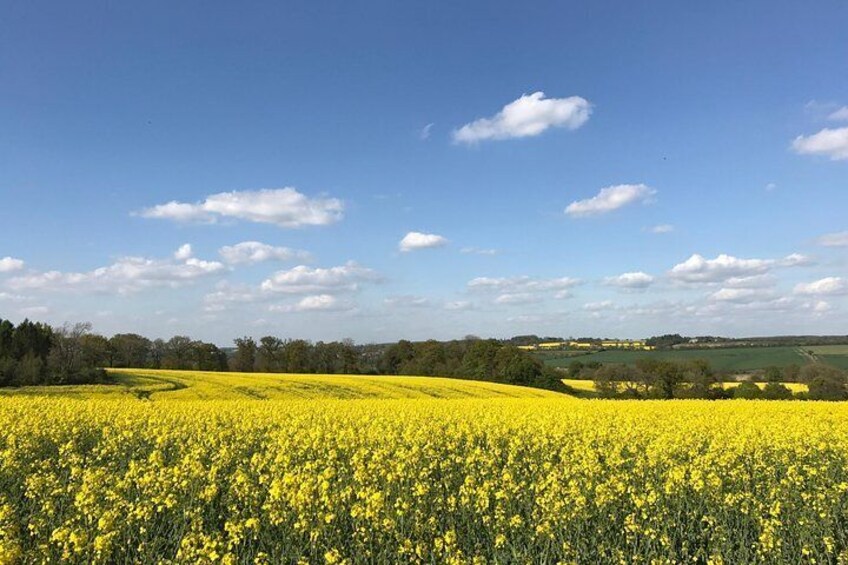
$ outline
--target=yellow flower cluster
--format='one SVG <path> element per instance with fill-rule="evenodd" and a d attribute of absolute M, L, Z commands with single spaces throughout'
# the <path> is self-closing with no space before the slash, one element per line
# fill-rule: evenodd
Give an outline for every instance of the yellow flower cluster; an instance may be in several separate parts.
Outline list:
<path fill-rule="evenodd" d="M 211 400 L 171 402 L 16 397 L 0 399 L 0 562 L 155 563 L 725 563 L 848 563 L 848 404 L 724 401 L 583 401 L 565 398 L 438 400 Z"/>

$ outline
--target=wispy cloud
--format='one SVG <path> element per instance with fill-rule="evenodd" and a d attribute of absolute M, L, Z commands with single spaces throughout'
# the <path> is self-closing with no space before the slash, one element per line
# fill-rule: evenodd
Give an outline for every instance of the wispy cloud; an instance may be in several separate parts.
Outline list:
<path fill-rule="evenodd" d="M 848 246 L 848 231 L 844 231 L 840 232 L 836 232 L 823 235 L 816 240 L 819 245 L 830 247 L 844 247 Z"/>
<path fill-rule="evenodd" d="M 655 234 L 665 234 L 673 232 L 675 229 L 673 225 L 669 224 L 659 224 L 649 228 L 648 231 Z"/>
<path fill-rule="evenodd" d="M 429 139 L 434 123 L 429 123 L 423 127 L 419 132 L 419 137 L 421 140 L 425 140 Z"/>

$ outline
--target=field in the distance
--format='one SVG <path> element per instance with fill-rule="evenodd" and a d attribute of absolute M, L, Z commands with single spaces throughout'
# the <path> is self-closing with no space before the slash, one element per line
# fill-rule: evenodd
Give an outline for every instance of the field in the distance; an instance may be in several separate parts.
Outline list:
<path fill-rule="evenodd" d="M 114 379 L 113 384 L 39 387 L 27 387 L 0 390 L 0 396 L 55 396 L 85 398 L 127 397 L 154 400 L 203 400 L 274 399 L 293 400 L 303 399 L 410 398 L 540 398 L 560 395 L 545 390 L 487 382 L 434 377 L 402 376 L 332 375 L 254 373 L 229 373 L 135 369 L 112 369 L 108 371 Z"/>
<path fill-rule="evenodd" d="M 821 361 L 848 369 L 848 346 L 831 346 L 805 347 L 783 346 L 781 347 L 754 347 L 732 348 L 666 350 L 644 351 L 606 350 L 577 357 L 564 355 L 557 352 L 550 352 L 537 354 L 547 365 L 555 367 L 568 367 L 573 361 L 590 362 L 598 362 L 608 364 L 632 364 L 641 359 L 659 359 L 679 362 L 705 358 L 715 370 L 746 372 L 773 366 L 782 367 L 793 364 L 801 366 L 813 362 L 816 356 Z M 809 349 L 817 353 L 813 356 L 808 354 Z"/>

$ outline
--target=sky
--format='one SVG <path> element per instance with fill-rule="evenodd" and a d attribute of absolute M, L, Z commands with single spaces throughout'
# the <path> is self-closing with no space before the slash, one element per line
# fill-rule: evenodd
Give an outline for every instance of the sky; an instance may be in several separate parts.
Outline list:
<path fill-rule="evenodd" d="M 843 2 L 425 2 L 4 2 L 0 15 L 0 317 L 19 322 L 26 317 L 55 324 L 89 320 L 100 333 L 138 332 L 153 338 L 183 334 L 225 345 L 242 335 L 370 342 L 527 334 L 639 338 L 666 333 L 736 336 L 845 333 L 848 319 L 848 5 Z"/>

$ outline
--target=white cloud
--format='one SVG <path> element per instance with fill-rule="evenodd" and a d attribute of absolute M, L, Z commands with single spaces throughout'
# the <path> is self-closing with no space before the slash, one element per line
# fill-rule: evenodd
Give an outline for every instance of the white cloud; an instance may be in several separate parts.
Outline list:
<path fill-rule="evenodd" d="M 350 261 L 344 265 L 328 268 L 314 268 L 302 265 L 283 271 L 279 271 L 261 283 L 260 289 L 265 292 L 291 294 L 334 294 L 342 292 L 355 292 L 363 282 L 372 282 L 378 280 L 378 275 L 373 270 L 360 266 L 356 262 Z"/>
<path fill-rule="evenodd" d="M 234 305 L 249 303 L 259 300 L 261 296 L 254 288 L 244 285 L 233 285 L 225 281 L 223 281 L 216 286 L 216 290 L 205 295 L 203 299 L 204 305 L 204 310 L 208 312 L 216 312 L 223 311 Z"/>
<path fill-rule="evenodd" d="M 137 215 L 148 218 L 168 219 L 180 222 L 192 222 L 213 223 L 222 218 L 231 218 L 260 223 L 266 223 L 285 228 L 299 228 L 304 226 L 327 225 L 339 221 L 342 217 L 344 206 L 341 200 L 334 198 L 311 198 L 290 187 L 276 189 L 264 189 L 253 191 L 236 191 L 213 194 L 200 202 L 192 204 L 173 201 L 142 210 Z"/>
<path fill-rule="evenodd" d="M 185 261 L 192 256 L 192 248 L 190 244 L 186 243 L 178 248 L 178 249 L 174 254 L 174 258 L 178 261 Z"/>
<path fill-rule="evenodd" d="M 253 264 L 270 260 L 281 261 L 287 261 L 296 259 L 301 260 L 306 260 L 310 259 L 310 255 L 306 252 L 285 247 L 277 247 L 256 241 L 246 241 L 230 246 L 225 246 L 219 249 L 219 253 L 225 262 L 232 265 L 241 264 Z"/>
<path fill-rule="evenodd" d="M 713 301 L 723 302 L 748 303 L 763 300 L 763 294 L 760 290 L 748 288 L 723 288 L 711 294 L 708 298 Z"/>
<path fill-rule="evenodd" d="M 335 296 L 327 294 L 322 294 L 304 297 L 294 304 L 286 305 L 273 305 L 269 307 L 269 311 L 280 312 L 336 312 L 350 310 L 354 308 L 354 304 L 348 301 L 344 301 L 339 299 Z"/>
<path fill-rule="evenodd" d="M 810 265 L 814 262 L 810 257 L 797 253 L 793 253 L 776 262 L 777 266 L 786 267 L 805 266 Z"/>
<path fill-rule="evenodd" d="M 499 252 L 495 249 L 488 248 L 464 247 L 460 249 L 460 253 L 466 254 L 470 254 L 485 255 L 490 256 L 495 255 Z"/>
<path fill-rule="evenodd" d="M 770 192 L 776 189 L 777 188 L 777 184 L 772 182 L 770 182 L 765 185 L 765 190 L 769 192 Z"/>
<path fill-rule="evenodd" d="M 835 295 L 848 293 L 848 282 L 839 277 L 827 277 L 808 283 L 799 283 L 794 288 L 795 294 L 810 295 Z"/>
<path fill-rule="evenodd" d="M 444 237 L 440 235 L 423 233 L 413 231 L 407 233 L 399 243 L 398 247 L 401 252 L 408 252 L 421 249 L 430 248 L 441 247 L 448 244 L 448 240 Z"/>
<path fill-rule="evenodd" d="M 670 224 L 661 224 L 653 226 L 648 230 L 652 233 L 657 234 L 663 234 L 670 233 L 674 231 L 674 226 Z"/>
<path fill-rule="evenodd" d="M 583 309 L 587 311 L 593 312 L 597 312 L 605 310 L 610 310 L 615 306 L 611 300 L 602 300 L 604 301 L 591 302 L 583 304 Z"/>
<path fill-rule="evenodd" d="M 526 276 L 521 276 L 517 277 L 504 277 L 500 278 L 480 277 L 471 280 L 468 284 L 469 289 L 474 290 L 514 294 L 515 293 L 532 292 L 560 291 L 569 289 L 579 284 L 579 280 L 574 278 L 566 277 L 546 279 L 537 279 Z"/>
<path fill-rule="evenodd" d="M 641 272 L 629 272 L 616 276 L 604 278 L 604 283 L 608 285 L 626 289 L 644 289 L 654 283 L 655 278 L 647 273 Z"/>
<path fill-rule="evenodd" d="M 848 106 L 844 106 L 834 111 L 828 115 L 828 119 L 834 121 L 848 121 Z"/>
<path fill-rule="evenodd" d="M 819 245 L 831 247 L 844 247 L 848 246 L 848 231 L 844 231 L 840 232 L 837 232 L 826 234 L 818 238 L 817 242 Z"/>
<path fill-rule="evenodd" d="M 32 306 L 28 307 L 20 308 L 19 313 L 26 316 L 42 316 L 50 313 L 50 308 L 46 306 Z"/>
<path fill-rule="evenodd" d="M 445 310 L 458 311 L 469 310 L 473 308 L 473 304 L 469 301 L 448 301 L 444 306 Z"/>
<path fill-rule="evenodd" d="M 19 259 L 7 256 L 0 259 L 0 273 L 13 272 L 22 269 L 24 266 L 24 261 Z"/>
<path fill-rule="evenodd" d="M 384 299 L 384 305 L 395 308 L 420 307 L 426 307 L 430 305 L 430 301 L 424 297 L 409 295 L 404 295 L 400 296 L 392 296 Z"/>
<path fill-rule="evenodd" d="M 722 253 L 713 259 L 707 259 L 698 254 L 693 254 L 689 259 L 674 266 L 669 273 L 670 278 L 687 283 L 710 283 L 723 282 L 734 278 L 737 283 L 754 276 L 764 274 L 774 267 L 791 267 L 807 265 L 812 261 L 807 257 L 800 254 L 792 254 L 778 260 L 768 259 L 742 259 Z"/>
<path fill-rule="evenodd" d="M 633 203 L 648 201 L 657 191 L 644 184 L 623 184 L 602 188 L 596 196 L 587 199 L 575 201 L 568 205 L 565 210 L 566 214 L 573 217 L 585 217 L 605 214 Z"/>
<path fill-rule="evenodd" d="M 71 272 L 51 271 L 17 276 L 7 282 L 12 289 L 24 289 L 46 291 L 71 291 L 117 293 L 126 294 L 154 287 L 176 287 L 185 285 L 202 278 L 222 273 L 227 269 L 221 262 L 207 261 L 185 256 L 185 245 L 170 259 L 153 259 L 141 257 L 122 257 L 110 265 L 85 272 Z"/>
<path fill-rule="evenodd" d="M 431 133 L 434 123 L 429 123 L 420 130 L 419 135 L 420 140 L 426 140 L 430 137 Z"/>
<path fill-rule="evenodd" d="M 764 274 L 739 277 L 731 277 L 722 282 L 725 287 L 736 288 L 761 288 L 774 286 L 775 282 L 775 277 L 768 273 Z"/>
<path fill-rule="evenodd" d="M 832 309 L 831 305 L 827 302 L 822 300 L 818 300 L 813 305 L 813 309 L 815 313 L 819 314 L 828 312 Z"/>
<path fill-rule="evenodd" d="M 800 154 L 819 154 L 829 156 L 831 160 L 839 160 L 848 159 L 848 127 L 834 129 L 826 128 L 816 133 L 809 136 L 798 136 L 793 142 L 792 146 L 795 151 Z"/>
<path fill-rule="evenodd" d="M 542 298 L 537 294 L 526 292 L 520 292 L 518 293 L 507 293 L 501 294 L 494 299 L 494 303 L 502 305 L 527 304 L 539 302 Z"/>
<path fill-rule="evenodd" d="M 485 140 L 498 140 L 536 136 L 553 127 L 561 127 L 573 130 L 579 128 L 588 120 L 592 110 L 591 104 L 582 97 L 576 96 L 565 98 L 545 98 L 543 91 L 521 96 L 521 97 L 503 107 L 501 111 L 489 118 L 482 118 L 464 125 L 453 132 L 453 142 L 472 144 Z"/>

